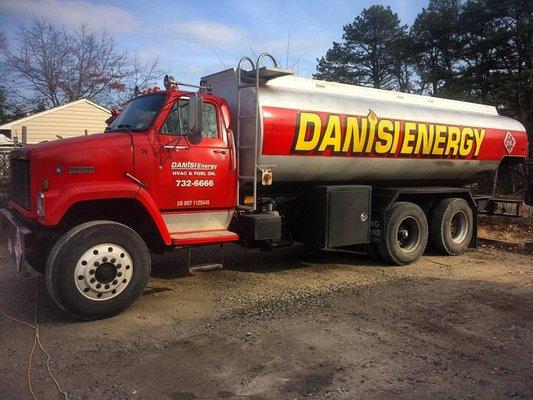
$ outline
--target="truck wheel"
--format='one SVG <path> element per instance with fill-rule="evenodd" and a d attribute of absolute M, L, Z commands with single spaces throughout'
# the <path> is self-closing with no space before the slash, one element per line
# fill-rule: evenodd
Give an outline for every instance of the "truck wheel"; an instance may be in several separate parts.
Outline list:
<path fill-rule="evenodd" d="M 428 225 L 426 216 L 420 207 L 414 203 L 406 202 L 397 202 L 385 213 L 382 236 L 382 240 L 378 247 L 380 253 L 383 259 L 395 265 L 404 265 L 416 261 L 423 253 L 426 247 L 428 239 Z"/>
<path fill-rule="evenodd" d="M 110 221 L 91 221 L 77 226 L 64 234 L 53 247 L 48 257 L 46 267 L 46 281 L 48 290 L 55 303 L 67 313 L 78 319 L 91 320 L 109 317 L 124 310 L 140 297 L 145 287 L 150 274 L 151 264 L 150 255 L 146 244 L 134 230 L 122 224 Z"/>
<path fill-rule="evenodd" d="M 449 255 L 455 255 L 463 253 L 469 245 L 473 234 L 473 213 L 468 203 L 463 198 L 450 198 L 441 201 L 436 208 L 431 220 L 430 235 L 430 242 L 433 247 L 442 254 Z"/>

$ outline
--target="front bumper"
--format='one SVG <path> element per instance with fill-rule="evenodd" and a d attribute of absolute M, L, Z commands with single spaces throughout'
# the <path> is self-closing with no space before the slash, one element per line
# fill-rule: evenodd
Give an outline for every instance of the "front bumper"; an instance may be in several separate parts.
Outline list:
<path fill-rule="evenodd" d="M 16 267 L 19 272 L 27 272 L 26 253 L 25 255 L 26 243 L 26 236 L 32 233 L 26 224 L 14 215 L 13 213 L 6 209 L 0 209 L 0 227 L 5 232 L 7 239 L 7 248 L 8 252 L 13 259 Z"/>

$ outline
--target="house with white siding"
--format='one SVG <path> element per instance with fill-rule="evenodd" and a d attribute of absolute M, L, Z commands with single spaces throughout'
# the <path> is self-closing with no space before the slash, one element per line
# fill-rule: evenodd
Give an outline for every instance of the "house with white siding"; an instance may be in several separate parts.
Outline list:
<path fill-rule="evenodd" d="M 95 133 L 103 132 L 106 127 L 105 121 L 111 116 L 111 111 L 93 102 L 86 99 L 81 99 L 63 105 L 0 125 L 0 133 L 17 140 L 22 143 L 24 140 L 29 144 Z M 25 127 L 25 138 L 23 138 L 23 127 Z"/>

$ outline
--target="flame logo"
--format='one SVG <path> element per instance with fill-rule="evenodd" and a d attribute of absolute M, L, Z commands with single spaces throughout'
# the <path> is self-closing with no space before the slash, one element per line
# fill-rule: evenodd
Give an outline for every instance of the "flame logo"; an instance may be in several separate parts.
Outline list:
<path fill-rule="evenodd" d="M 369 108 L 369 112 L 367 116 L 368 121 L 372 124 L 376 124 L 378 119 L 376 114 L 370 109 Z"/>

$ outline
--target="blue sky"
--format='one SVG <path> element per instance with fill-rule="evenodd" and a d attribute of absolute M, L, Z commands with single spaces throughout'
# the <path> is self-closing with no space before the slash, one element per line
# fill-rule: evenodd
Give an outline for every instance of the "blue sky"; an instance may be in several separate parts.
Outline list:
<path fill-rule="evenodd" d="M 43 17 L 67 29 L 74 29 L 84 21 L 97 30 L 105 27 L 115 36 L 119 47 L 137 54 L 142 61 L 158 58 L 162 69 L 175 75 L 178 80 L 196 83 L 201 76 L 235 66 L 242 55 L 256 55 L 265 50 L 274 54 L 281 65 L 294 69 L 302 76 L 311 76 L 315 69 L 317 57 L 321 57 L 331 45 L 332 41 L 341 39 L 343 25 L 352 22 L 362 9 L 374 4 L 390 5 L 404 23 L 410 24 L 421 9 L 427 6 L 428 0 L 393 0 L 385 1 L 369 0 L 353 1 L 343 0 L 321 1 L 262 1 L 246 0 L 224 1 L 167 1 L 161 0 L 107 1 L 63 0 L 0 0 L 0 26 L 5 32 L 9 41 L 19 24 L 27 24 L 34 17 Z M 287 58 L 287 41 L 290 45 Z"/>

